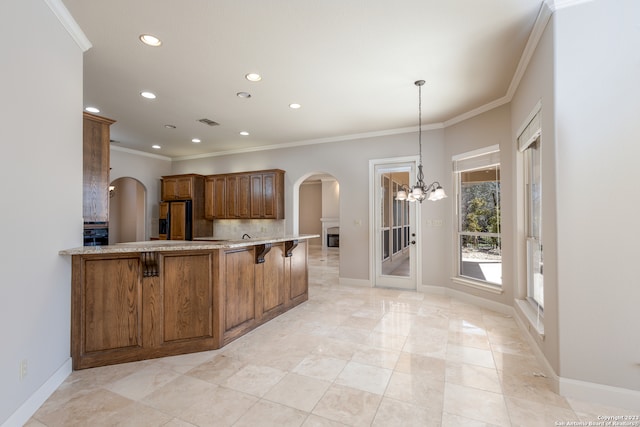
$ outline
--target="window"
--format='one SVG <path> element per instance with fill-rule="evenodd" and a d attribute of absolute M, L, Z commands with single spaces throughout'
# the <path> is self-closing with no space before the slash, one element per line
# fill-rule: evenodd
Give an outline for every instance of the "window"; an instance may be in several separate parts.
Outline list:
<path fill-rule="evenodd" d="M 381 221 L 382 268 L 383 274 L 393 274 L 397 265 L 407 258 L 410 244 L 410 233 L 409 208 L 408 203 L 396 200 L 395 196 L 402 186 L 407 185 L 409 177 L 408 172 L 392 172 L 381 174 L 382 197 L 381 206 Z"/>
<path fill-rule="evenodd" d="M 457 184 L 457 250 L 458 254 L 457 273 L 458 277 L 501 287 L 502 281 L 501 230 L 500 197 L 500 164 L 498 146 L 493 146 L 485 149 L 479 150 L 454 157 L 454 168 Z"/>
<path fill-rule="evenodd" d="M 542 226 L 541 173 L 541 161 L 540 138 L 539 136 L 524 150 L 525 162 L 525 181 L 526 227 L 527 281 L 527 297 L 542 310 L 544 306 L 543 265 L 543 249 L 541 236 Z"/>

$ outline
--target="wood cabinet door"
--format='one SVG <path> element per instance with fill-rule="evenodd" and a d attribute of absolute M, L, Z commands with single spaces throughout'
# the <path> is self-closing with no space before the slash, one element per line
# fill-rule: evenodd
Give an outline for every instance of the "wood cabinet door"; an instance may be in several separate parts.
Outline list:
<path fill-rule="evenodd" d="M 282 173 L 278 172 L 265 172 L 261 173 L 254 173 L 250 175 L 251 183 L 251 218 L 280 219 L 284 219 L 284 183 Z"/>
<path fill-rule="evenodd" d="M 256 219 L 264 217 L 264 211 L 263 188 L 263 178 L 262 174 L 250 174 L 251 188 L 250 216 L 250 217 Z"/>
<path fill-rule="evenodd" d="M 143 348 L 142 335 L 142 280 L 139 254 L 128 254 L 104 258 L 73 256 L 72 309 L 71 335 L 73 368 L 78 369 L 109 364 L 119 361 L 128 355 L 139 355 Z"/>
<path fill-rule="evenodd" d="M 308 297 L 308 281 L 307 258 L 307 245 L 305 241 L 301 241 L 296 248 L 293 249 L 290 259 L 290 294 L 289 296 L 290 302 L 295 303 L 306 300 Z"/>
<path fill-rule="evenodd" d="M 161 184 L 161 199 L 165 201 L 169 201 L 177 199 L 178 190 L 177 179 L 175 178 L 163 178 Z"/>
<path fill-rule="evenodd" d="M 190 200 L 193 196 L 193 183 L 194 177 L 185 177 L 177 179 L 176 187 L 176 195 L 177 199 Z"/>
<path fill-rule="evenodd" d="M 169 240 L 186 240 L 186 232 L 187 234 L 186 225 L 187 206 L 186 202 L 173 202 L 170 204 L 169 223 L 170 223 L 169 230 Z"/>
<path fill-rule="evenodd" d="M 263 218 L 274 219 L 277 217 L 277 209 L 275 189 L 276 189 L 276 177 L 275 173 L 268 173 L 262 175 L 262 187 L 263 209 Z"/>
<path fill-rule="evenodd" d="M 109 210 L 109 191 L 110 145 L 110 135 L 109 126 L 114 121 L 86 113 L 83 116 L 83 214 L 84 222 L 107 222 Z"/>
<path fill-rule="evenodd" d="M 212 253 L 188 254 L 178 254 L 162 255 L 162 269 L 164 273 L 161 284 L 163 307 L 162 325 L 163 331 L 162 343 L 166 344 L 178 341 L 193 340 L 213 337 L 213 297 L 212 274 Z"/>
<path fill-rule="evenodd" d="M 249 175 L 238 175 L 236 178 L 236 189 L 237 193 L 236 200 L 236 205 L 237 209 L 236 212 L 238 218 L 250 218 L 251 187 Z"/>
<path fill-rule="evenodd" d="M 238 209 L 237 204 L 237 176 L 231 175 L 226 177 L 226 191 L 225 195 L 226 207 L 226 218 L 237 218 Z"/>
<path fill-rule="evenodd" d="M 261 287 L 261 302 L 260 300 L 262 314 L 268 316 L 270 312 L 278 311 L 278 309 L 283 309 L 287 298 L 285 287 L 285 265 L 284 248 L 283 244 L 275 244 L 265 256 L 265 262 L 256 267 L 262 277 L 256 277 L 256 281 Z"/>
<path fill-rule="evenodd" d="M 224 176 L 208 176 L 205 181 L 205 193 L 204 198 L 205 202 L 205 217 L 208 219 L 222 219 L 226 218 L 226 180 Z"/>
<path fill-rule="evenodd" d="M 256 318 L 255 303 L 255 292 L 254 247 L 245 248 L 223 251 L 223 258 L 221 264 L 223 271 L 224 308 L 223 323 L 223 331 L 226 341 L 240 335 L 245 329 L 251 327 Z"/>

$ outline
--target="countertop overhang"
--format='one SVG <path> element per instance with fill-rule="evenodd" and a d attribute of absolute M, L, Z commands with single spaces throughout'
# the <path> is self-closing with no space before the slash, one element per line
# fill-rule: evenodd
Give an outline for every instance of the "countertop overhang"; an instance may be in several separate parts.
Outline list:
<path fill-rule="evenodd" d="M 319 235 L 313 234 L 311 235 L 289 235 L 274 237 L 267 237 L 233 240 L 228 240 L 215 237 L 202 237 L 196 238 L 192 241 L 162 240 L 121 243 L 113 245 L 97 246 L 86 246 L 63 250 L 59 251 L 59 255 L 80 255 L 139 252 L 160 252 L 190 250 L 203 250 L 228 249 L 282 242 L 297 240 L 305 240 L 320 237 Z"/>

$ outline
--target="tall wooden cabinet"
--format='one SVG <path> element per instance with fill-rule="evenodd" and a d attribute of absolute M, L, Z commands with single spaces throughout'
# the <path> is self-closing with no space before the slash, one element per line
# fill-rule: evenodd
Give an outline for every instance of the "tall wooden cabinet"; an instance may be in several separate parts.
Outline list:
<path fill-rule="evenodd" d="M 213 231 L 211 220 L 205 217 L 205 177 L 197 174 L 184 174 L 180 175 L 163 176 L 161 183 L 161 199 L 159 220 L 168 224 L 168 230 L 159 233 L 160 239 L 179 240 L 190 240 L 195 237 L 211 236 Z"/>
<path fill-rule="evenodd" d="M 85 223 L 108 223 L 109 205 L 109 182 L 110 159 L 110 126 L 116 121 L 86 112 L 83 112 L 83 217 Z"/>

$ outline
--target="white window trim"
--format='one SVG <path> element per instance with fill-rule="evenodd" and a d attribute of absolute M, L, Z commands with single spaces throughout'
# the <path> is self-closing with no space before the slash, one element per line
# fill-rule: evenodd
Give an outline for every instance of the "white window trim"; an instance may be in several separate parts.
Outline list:
<path fill-rule="evenodd" d="M 524 156 L 523 151 L 541 135 L 542 100 L 539 100 L 519 128 L 516 134 L 516 166 L 517 170 L 515 184 L 517 190 L 516 205 L 516 232 L 517 236 L 516 257 L 516 294 L 515 303 L 526 318 L 530 326 L 539 334 L 540 338 L 544 340 L 544 316 L 538 305 L 528 297 L 528 268 L 526 250 L 526 195 L 524 190 L 525 172 Z"/>
<path fill-rule="evenodd" d="M 528 299 L 515 299 L 516 304 L 527 320 L 529 324 L 538 334 L 543 340 L 545 335 L 544 328 L 544 317 L 541 311 L 536 309 L 538 305 L 534 306 L 534 303 Z"/>
<path fill-rule="evenodd" d="M 497 144 L 452 156 L 454 181 L 455 185 L 456 207 L 454 214 L 454 221 L 455 225 L 454 234 L 454 260 L 455 258 L 453 277 L 451 277 L 452 282 L 465 286 L 497 294 L 504 294 L 504 285 L 491 282 L 474 279 L 470 277 L 460 275 L 460 238 L 459 223 L 459 196 L 458 192 L 460 183 L 460 172 L 474 170 L 474 168 L 459 170 L 457 163 L 470 159 L 483 156 L 487 157 L 486 162 L 476 168 L 482 168 L 500 165 L 500 146 Z M 501 233 L 494 233 L 499 237 L 501 238 Z M 491 155 L 495 152 L 495 156 Z"/>

